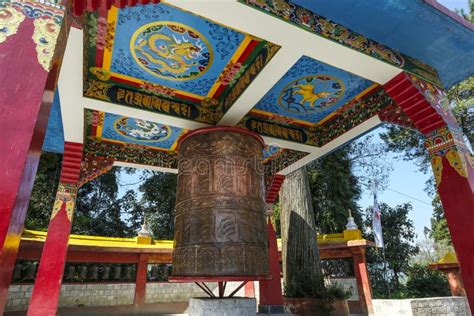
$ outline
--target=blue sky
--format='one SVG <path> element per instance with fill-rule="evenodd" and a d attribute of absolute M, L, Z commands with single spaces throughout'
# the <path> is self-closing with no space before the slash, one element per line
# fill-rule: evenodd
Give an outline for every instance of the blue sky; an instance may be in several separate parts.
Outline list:
<path fill-rule="evenodd" d="M 463 8 L 465 10 L 469 9 L 468 8 L 468 0 L 438 0 L 439 4 L 440 3 L 451 10 L 459 9 Z"/>
<path fill-rule="evenodd" d="M 405 203 L 411 203 L 413 209 L 409 217 L 413 220 L 418 240 L 424 240 L 423 230 L 425 226 L 430 227 L 430 220 L 433 210 L 431 203 L 432 197 L 427 194 L 424 190 L 425 186 L 425 182 L 429 179 L 432 174 L 430 169 L 427 174 L 420 172 L 414 162 L 410 161 L 404 161 L 396 156 L 398 154 L 389 153 L 386 159 L 391 161 L 393 165 L 393 170 L 390 175 L 387 189 L 377 194 L 379 203 L 383 202 L 392 207 Z M 373 205 L 373 196 L 368 188 L 362 187 L 362 195 L 359 204 L 363 210 Z M 378 136 L 382 129 L 381 127 L 371 132 L 375 137 L 381 141 Z"/>

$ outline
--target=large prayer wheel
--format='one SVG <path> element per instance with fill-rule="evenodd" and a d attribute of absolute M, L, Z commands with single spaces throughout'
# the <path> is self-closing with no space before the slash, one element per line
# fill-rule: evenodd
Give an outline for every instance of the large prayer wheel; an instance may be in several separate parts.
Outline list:
<path fill-rule="evenodd" d="M 194 130 L 181 139 L 178 146 L 178 161 L 179 159 L 173 262 L 172 277 L 223 277 L 228 276 L 235 277 L 264 276 L 268 274 L 268 259 L 263 182 L 262 152 L 264 144 L 260 136 L 244 129 L 233 127 L 215 127 Z"/>

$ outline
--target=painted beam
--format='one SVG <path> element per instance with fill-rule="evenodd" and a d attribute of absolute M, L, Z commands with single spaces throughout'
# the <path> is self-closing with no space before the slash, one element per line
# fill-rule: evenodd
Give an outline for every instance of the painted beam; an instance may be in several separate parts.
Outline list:
<path fill-rule="evenodd" d="M 83 39 L 82 30 L 71 28 L 66 46 L 62 71 L 59 77 L 58 86 L 61 102 L 60 101 L 64 133 L 64 137 L 65 141 L 83 143 L 84 113 L 84 104 L 82 101 L 82 85 L 83 77 L 82 73 L 83 55 Z"/>
<path fill-rule="evenodd" d="M 323 156 L 326 155 L 342 146 L 343 146 L 366 133 L 377 127 L 382 123 L 378 116 L 374 116 L 366 121 L 350 130 L 322 147 L 318 148 L 312 147 L 314 148 L 311 153 L 295 163 L 278 173 L 280 174 L 286 175 L 298 169 Z"/>
<path fill-rule="evenodd" d="M 131 168 L 149 170 L 157 171 L 165 173 L 173 173 L 177 174 L 178 170 L 176 169 L 160 167 L 151 166 L 125 162 L 119 161 L 114 161 L 114 166 Z"/>
<path fill-rule="evenodd" d="M 221 119 L 217 125 L 235 125 L 257 104 L 267 91 L 269 91 L 280 79 L 296 62 L 301 56 L 301 54 L 290 47 L 282 47 L 270 61 L 262 70 L 252 83 L 242 94 L 228 111 Z"/>
<path fill-rule="evenodd" d="M 204 1 L 174 0 L 168 0 L 167 3 L 237 29 L 270 41 L 288 49 L 292 49 L 299 54 L 308 56 L 378 83 L 383 84 L 401 72 L 401 69 L 339 44 L 327 39 L 317 36 L 295 26 L 233 0 L 214 1 L 211 5 Z"/>

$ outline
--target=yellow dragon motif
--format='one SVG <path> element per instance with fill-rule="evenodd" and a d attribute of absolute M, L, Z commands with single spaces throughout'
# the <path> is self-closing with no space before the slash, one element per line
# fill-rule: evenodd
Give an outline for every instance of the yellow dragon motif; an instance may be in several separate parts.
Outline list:
<path fill-rule="evenodd" d="M 314 107 L 316 101 L 322 98 L 328 98 L 331 94 L 331 92 L 325 91 L 317 93 L 314 92 L 313 88 L 314 88 L 312 84 L 300 84 L 295 86 L 295 88 L 299 88 L 299 90 L 293 92 L 292 94 L 299 94 L 303 97 L 302 102 L 303 103 L 309 102 L 311 107 Z"/>
<path fill-rule="evenodd" d="M 196 62 L 190 62 L 186 61 L 196 58 L 197 53 L 201 52 L 201 48 L 189 42 L 182 42 L 163 34 L 154 34 L 146 40 L 142 40 L 137 44 L 136 49 L 142 53 L 148 60 L 158 65 L 162 68 L 171 73 L 178 74 L 183 73 L 196 64 Z M 152 54 L 144 50 L 145 45 L 148 45 L 149 49 L 160 58 L 155 58 Z M 160 40 L 167 42 L 167 44 L 157 46 L 156 42 Z"/>

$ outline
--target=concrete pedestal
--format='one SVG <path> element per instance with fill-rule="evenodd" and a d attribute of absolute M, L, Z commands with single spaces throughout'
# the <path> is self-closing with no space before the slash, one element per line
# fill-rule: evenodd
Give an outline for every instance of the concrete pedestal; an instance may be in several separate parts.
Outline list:
<path fill-rule="evenodd" d="M 271 314 L 269 315 L 276 314 L 284 314 L 286 313 L 286 309 L 284 305 L 264 305 L 260 304 L 258 307 L 258 312 L 261 314 Z"/>
<path fill-rule="evenodd" d="M 256 300 L 253 298 L 225 298 L 221 299 L 213 298 L 190 298 L 188 312 L 189 316 L 256 316 Z"/>

